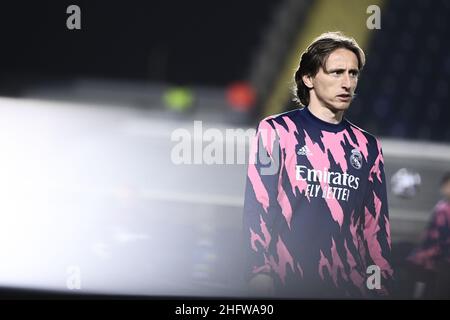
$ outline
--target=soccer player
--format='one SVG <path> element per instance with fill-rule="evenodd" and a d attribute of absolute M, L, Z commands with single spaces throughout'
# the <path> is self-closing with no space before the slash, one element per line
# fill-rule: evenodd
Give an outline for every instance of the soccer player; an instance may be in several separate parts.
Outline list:
<path fill-rule="evenodd" d="M 392 286 L 393 272 L 390 262 L 391 242 L 383 155 L 379 141 L 372 135 L 344 119 L 344 113 L 349 107 L 356 90 L 359 75 L 365 63 L 365 55 L 354 39 L 345 36 L 337 31 L 321 35 L 313 41 L 302 55 L 298 69 L 295 74 L 296 94 L 302 108 L 265 118 L 260 123 L 250 151 L 243 218 L 245 249 L 247 253 L 247 275 L 252 295 L 272 295 L 276 297 L 299 297 L 314 298 L 387 296 Z"/>

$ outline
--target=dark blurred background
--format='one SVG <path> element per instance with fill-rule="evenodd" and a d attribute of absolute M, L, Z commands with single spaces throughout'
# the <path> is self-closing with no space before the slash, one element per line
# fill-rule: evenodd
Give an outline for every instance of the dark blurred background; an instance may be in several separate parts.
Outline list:
<path fill-rule="evenodd" d="M 225 86 L 231 82 L 246 77 L 253 56 L 263 37 L 262 31 L 270 21 L 271 14 L 277 5 L 274 1 L 264 0 L 257 2 L 230 1 L 217 3 L 209 1 L 157 1 L 120 2 L 102 1 L 79 1 L 75 3 L 68 1 L 17 1 L 2 4 L 0 25 L 2 38 L 1 64 L 3 81 L 9 82 L 11 77 L 54 78 L 93 77 L 186 84 Z M 76 3 L 82 10 L 82 30 L 71 32 L 66 28 L 66 7 Z"/>

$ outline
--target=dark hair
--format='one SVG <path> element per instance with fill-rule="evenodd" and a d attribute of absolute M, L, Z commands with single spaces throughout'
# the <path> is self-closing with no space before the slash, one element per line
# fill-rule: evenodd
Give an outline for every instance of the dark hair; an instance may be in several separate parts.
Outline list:
<path fill-rule="evenodd" d="M 302 78 L 304 75 L 315 76 L 321 66 L 325 71 L 325 67 L 328 56 L 336 49 L 343 48 L 350 50 L 357 56 L 358 62 L 358 68 L 360 72 L 365 64 L 365 54 L 354 39 L 346 36 L 339 32 L 327 32 L 316 38 L 301 55 L 299 66 L 295 74 L 295 81 L 296 85 L 295 92 L 297 102 L 304 106 L 308 105 L 310 101 L 309 88 L 304 83 Z"/>
<path fill-rule="evenodd" d="M 443 176 L 441 180 L 441 186 L 442 186 L 448 182 L 450 181 L 450 172 L 446 172 Z"/>

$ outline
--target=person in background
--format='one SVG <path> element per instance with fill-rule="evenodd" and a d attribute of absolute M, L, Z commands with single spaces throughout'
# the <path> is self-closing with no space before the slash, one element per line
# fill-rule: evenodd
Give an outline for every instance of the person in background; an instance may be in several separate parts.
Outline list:
<path fill-rule="evenodd" d="M 426 279 L 425 281 L 428 285 L 426 297 L 444 298 L 442 297 L 450 298 L 450 172 L 446 172 L 441 181 L 440 191 L 443 198 L 438 201 L 433 210 L 430 222 L 423 235 L 420 243 L 407 258 L 412 268 L 415 268 L 416 274 L 421 274 L 421 276 L 416 278 Z"/>

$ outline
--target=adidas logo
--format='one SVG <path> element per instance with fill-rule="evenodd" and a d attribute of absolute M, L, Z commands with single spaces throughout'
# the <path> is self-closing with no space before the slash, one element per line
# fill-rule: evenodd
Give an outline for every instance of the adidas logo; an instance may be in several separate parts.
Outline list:
<path fill-rule="evenodd" d="M 305 145 L 297 151 L 297 154 L 300 155 L 307 156 L 312 155 L 311 150 L 310 152 L 309 148 Z"/>

